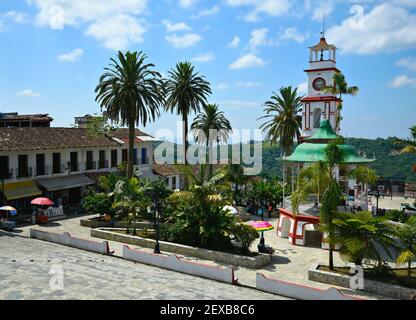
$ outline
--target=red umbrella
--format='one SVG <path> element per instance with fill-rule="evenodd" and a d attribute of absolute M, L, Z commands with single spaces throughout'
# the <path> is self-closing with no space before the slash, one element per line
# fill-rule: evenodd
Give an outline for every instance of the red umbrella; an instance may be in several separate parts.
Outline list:
<path fill-rule="evenodd" d="M 47 198 L 42 197 L 40 198 L 36 198 L 33 200 L 31 202 L 32 205 L 49 205 L 49 206 L 54 204 L 55 203 L 51 200 Z"/>

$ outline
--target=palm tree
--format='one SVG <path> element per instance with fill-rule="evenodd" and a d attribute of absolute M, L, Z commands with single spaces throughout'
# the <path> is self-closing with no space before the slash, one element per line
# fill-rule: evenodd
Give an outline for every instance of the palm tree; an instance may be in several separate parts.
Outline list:
<path fill-rule="evenodd" d="M 382 247 L 385 252 L 390 256 L 390 249 L 395 246 L 395 242 L 393 238 L 394 230 L 392 226 L 387 222 L 387 218 L 381 217 L 373 217 L 370 212 L 360 212 L 356 213 L 338 213 L 333 221 L 336 231 L 335 240 L 340 246 L 340 253 L 347 260 L 361 266 L 364 259 L 370 259 L 382 261 L 377 245 Z"/>
<path fill-rule="evenodd" d="M 325 154 L 328 171 L 329 183 L 327 188 L 322 198 L 322 205 L 320 211 L 321 224 L 322 224 L 324 230 L 328 233 L 329 247 L 329 266 L 330 270 L 334 270 L 333 254 L 335 243 L 335 232 L 333 222 L 334 217 L 336 213 L 338 204 L 339 204 L 342 197 L 342 192 L 335 176 L 334 175 L 334 170 L 337 165 L 344 163 L 345 156 L 342 150 L 338 146 L 342 139 L 340 137 L 340 140 L 332 141 L 328 144 L 325 150 Z"/>
<path fill-rule="evenodd" d="M 207 153 L 206 157 L 209 164 L 208 180 L 211 179 L 213 171 L 213 164 L 209 162 L 209 154 L 213 152 L 214 142 L 213 137 L 211 137 L 210 130 L 216 130 L 217 132 L 216 143 L 227 142 L 230 134 L 232 130 L 231 124 L 222 111 L 220 111 L 218 105 L 214 104 L 209 104 L 204 106 L 202 111 L 194 120 L 191 126 L 191 130 L 193 131 L 194 135 L 195 141 L 205 145 L 207 149 Z M 201 133 L 205 134 L 202 138 L 200 134 Z M 215 160 L 217 156 L 215 153 Z"/>
<path fill-rule="evenodd" d="M 160 115 L 159 107 L 163 104 L 162 84 L 161 75 L 152 69 L 154 65 L 145 63 L 147 56 L 141 52 L 128 52 L 124 54 L 118 51 L 118 61 L 112 58 L 110 66 L 104 69 L 106 73 L 103 73 L 95 90 L 96 94 L 96 100 L 100 105 L 101 109 L 105 111 L 107 117 L 114 122 L 120 122 L 123 126 L 127 125 L 129 130 L 129 153 L 127 175 L 129 179 L 133 176 L 134 152 L 134 144 L 135 126 L 141 124 L 145 127 L 148 122 L 153 121 Z"/>
<path fill-rule="evenodd" d="M 323 161 L 319 161 L 315 163 L 302 169 L 299 174 L 299 178 L 296 190 L 292 196 L 292 207 L 295 213 L 299 213 L 299 207 L 300 203 L 307 200 L 310 194 L 317 194 L 317 201 L 319 204 L 323 194 L 329 185 L 330 178 L 329 177 L 327 164 Z"/>
<path fill-rule="evenodd" d="M 185 156 L 184 160 L 186 165 L 188 163 L 186 155 L 188 148 L 188 117 L 193 112 L 199 112 L 201 107 L 205 107 L 207 104 L 207 98 L 211 93 L 210 83 L 206 81 L 204 77 L 197 72 L 194 71 L 194 68 L 190 62 L 181 62 L 176 65 L 176 68 L 169 71 L 169 78 L 166 83 L 166 89 L 167 99 L 165 108 L 172 113 L 176 111 L 177 114 L 182 116 L 183 126 L 183 140 Z"/>
<path fill-rule="evenodd" d="M 403 245 L 400 249 L 399 247 L 400 253 L 396 261 L 399 264 L 407 264 L 408 277 L 411 277 L 411 271 L 412 273 L 411 266 L 412 262 L 416 257 L 416 218 L 414 216 L 408 220 L 406 224 L 398 230 L 397 235 Z"/>
<path fill-rule="evenodd" d="M 416 125 L 410 128 L 411 137 L 408 139 L 402 140 L 404 139 L 397 139 L 396 144 L 400 145 L 402 146 L 402 150 L 399 152 L 402 154 L 412 153 L 416 153 Z M 416 172 L 416 164 L 414 164 L 413 169 L 414 172 Z"/>
<path fill-rule="evenodd" d="M 343 95 L 347 95 L 354 96 L 358 94 L 359 90 L 358 86 L 353 86 L 349 87 L 346 81 L 344 74 L 337 72 L 333 77 L 334 82 L 333 86 L 328 86 L 323 89 L 323 92 L 335 95 L 339 95 L 338 96 L 340 100 L 337 107 L 338 111 L 336 123 L 335 133 L 338 129 L 342 118 L 340 114 L 343 108 L 342 99 Z"/>
<path fill-rule="evenodd" d="M 274 92 L 269 101 L 265 102 L 265 107 L 264 111 L 266 115 L 257 119 L 269 119 L 259 127 L 266 135 L 266 139 L 270 141 L 273 144 L 278 142 L 287 156 L 293 151 L 294 141 L 296 138 L 299 144 L 300 141 L 301 133 L 301 122 L 302 118 L 299 114 L 301 111 L 301 104 L 302 96 L 299 96 L 297 92 L 297 88 L 294 89 L 290 86 L 280 88 L 278 94 Z"/>

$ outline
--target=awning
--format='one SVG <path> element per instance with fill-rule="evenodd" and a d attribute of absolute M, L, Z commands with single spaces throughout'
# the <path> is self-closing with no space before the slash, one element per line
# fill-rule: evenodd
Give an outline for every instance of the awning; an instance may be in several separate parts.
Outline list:
<path fill-rule="evenodd" d="M 57 177 L 49 178 L 36 179 L 36 181 L 39 185 L 43 187 L 48 191 L 53 191 L 62 190 L 80 187 L 89 185 L 93 185 L 95 182 L 83 174 L 76 174 L 72 175 L 69 175 Z"/>
<path fill-rule="evenodd" d="M 13 200 L 32 197 L 38 196 L 42 194 L 42 193 L 38 188 L 33 180 L 28 180 L 30 181 L 25 181 L 9 183 L 5 183 L 4 186 L 4 194 L 8 201 Z"/>

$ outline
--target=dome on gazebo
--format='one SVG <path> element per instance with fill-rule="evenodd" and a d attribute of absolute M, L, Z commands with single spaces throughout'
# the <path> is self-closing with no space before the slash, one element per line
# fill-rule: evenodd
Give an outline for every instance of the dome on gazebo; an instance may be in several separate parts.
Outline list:
<path fill-rule="evenodd" d="M 320 126 L 311 137 L 304 139 L 306 142 L 298 145 L 292 155 L 288 157 L 284 157 L 283 160 L 287 162 L 302 163 L 311 163 L 321 161 L 326 162 L 326 149 L 329 142 L 339 138 L 334 132 L 328 120 L 322 120 Z M 357 151 L 353 146 L 343 144 L 338 146 L 343 153 L 345 158 L 345 164 L 364 164 L 374 162 L 376 159 L 370 159 L 360 156 Z"/>

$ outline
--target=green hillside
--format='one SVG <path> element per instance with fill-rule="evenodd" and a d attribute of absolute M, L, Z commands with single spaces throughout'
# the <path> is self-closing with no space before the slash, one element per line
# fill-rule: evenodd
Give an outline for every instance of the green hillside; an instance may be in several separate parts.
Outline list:
<path fill-rule="evenodd" d="M 409 182 L 416 182 L 416 173 L 412 171 L 413 164 L 416 164 L 416 155 L 412 154 L 406 154 L 402 155 L 398 154 L 396 145 L 394 144 L 395 138 L 382 139 L 380 138 L 375 140 L 356 138 L 347 138 L 346 141 L 348 144 L 352 145 L 360 152 L 371 158 L 375 154 L 377 161 L 370 165 L 382 179 L 396 179 L 405 180 Z M 263 168 L 262 175 L 266 177 L 273 175 L 281 176 L 281 162 L 275 159 L 280 156 L 281 150 L 276 146 L 270 146 L 270 144 L 264 144 L 263 151 Z"/>
<path fill-rule="evenodd" d="M 395 138 L 382 139 L 380 138 L 375 140 L 356 138 L 347 138 L 346 141 L 349 144 L 354 146 L 360 153 L 364 153 L 368 157 L 376 156 L 377 160 L 371 167 L 376 170 L 377 174 L 384 179 L 398 179 L 416 183 L 416 173 L 412 171 L 413 164 L 416 164 L 416 155 L 412 154 L 406 154 L 402 155 L 398 154 L 398 150 L 397 145 L 394 144 Z M 277 146 L 272 146 L 268 143 L 263 143 L 263 169 L 261 175 L 264 177 L 269 177 L 276 176 L 281 177 L 281 171 L 282 163 L 280 159 L 281 155 L 281 149 Z M 229 148 L 231 157 L 231 145 Z"/>

